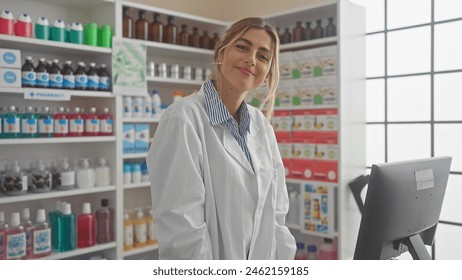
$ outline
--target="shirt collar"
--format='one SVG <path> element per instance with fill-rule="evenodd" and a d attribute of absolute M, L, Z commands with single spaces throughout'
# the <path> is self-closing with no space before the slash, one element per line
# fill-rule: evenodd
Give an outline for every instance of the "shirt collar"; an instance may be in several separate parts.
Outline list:
<path fill-rule="evenodd" d="M 210 121 L 212 125 L 216 125 L 228 122 L 228 121 L 233 120 L 233 118 L 225 106 L 222 100 L 219 96 L 213 84 L 212 80 L 207 80 L 204 84 L 205 107 Z M 241 134 L 243 134 L 246 132 L 250 132 L 250 114 L 246 103 L 243 101 L 239 109 L 240 119 L 239 129 Z"/>

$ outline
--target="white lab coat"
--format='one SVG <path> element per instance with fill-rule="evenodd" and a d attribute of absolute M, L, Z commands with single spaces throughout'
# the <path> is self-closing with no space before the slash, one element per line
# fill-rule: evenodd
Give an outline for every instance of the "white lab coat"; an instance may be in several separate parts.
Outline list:
<path fill-rule="evenodd" d="M 157 129 L 147 157 L 154 214 L 154 229 L 159 245 L 159 259 L 293 259 L 296 251 L 295 239 L 285 225 L 285 217 L 288 211 L 289 203 L 285 181 L 285 173 L 272 127 L 258 109 L 248 106 L 251 120 L 250 132 L 247 136 L 247 144 L 250 151 L 255 173 L 241 148 L 225 124 L 212 126 L 204 106 L 204 93 L 203 89 L 176 102 L 165 112 Z"/>

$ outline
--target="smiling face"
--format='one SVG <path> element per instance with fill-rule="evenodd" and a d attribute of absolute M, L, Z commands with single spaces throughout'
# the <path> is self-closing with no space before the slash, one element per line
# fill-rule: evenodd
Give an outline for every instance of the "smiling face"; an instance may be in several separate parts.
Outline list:
<path fill-rule="evenodd" d="M 251 28 L 238 38 L 234 39 L 224 50 L 222 57 L 222 62 L 220 70 L 223 94 L 229 92 L 240 95 L 244 94 L 250 90 L 253 90 L 261 86 L 267 77 L 271 66 L 273 44 L 270 35 L 263 29 Z"/>

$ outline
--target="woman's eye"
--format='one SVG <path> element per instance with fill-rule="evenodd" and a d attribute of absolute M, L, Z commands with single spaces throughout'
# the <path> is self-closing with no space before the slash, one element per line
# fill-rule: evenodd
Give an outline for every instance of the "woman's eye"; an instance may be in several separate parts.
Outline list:
<path fill-rule="evenodd" d="M 246 50 L 246 46 L 242 45 L 236 45 L 237 48 L 241 50 Z"/>
<path fill-rule="evenodd" d="M 259 56 L 261 60 L 265 61 L 269 61 L 269 58 L 268 57 L 264 55 L 261 55 Z"/>

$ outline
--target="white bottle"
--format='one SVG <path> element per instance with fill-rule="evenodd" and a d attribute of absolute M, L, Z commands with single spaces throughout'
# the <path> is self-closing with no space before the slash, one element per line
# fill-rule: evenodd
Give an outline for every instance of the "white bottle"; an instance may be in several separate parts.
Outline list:
<path fill-rule="evenodd" d="M 152 99 L 148 91 L 145 96 L 143 98 L 143 118 L 151 118 L 152 110 Z"/>
<path fill-rule="evenodd" d="M 56 182 L 56 188 L 62 190 L 66 190 L 75 188 L 76 184 L 75 182 L 76 180 L 75 170 L 71 168 L 67 158 L 64 158 L 63 161 L 58 168 L 57 171 L 59 175 L 59 182 Z"/>
<path fill-rule="evenodd" d="M 133 101 L 131 96 L 124 96 L 123 99 L 123 117 L 126 118 L 131 118 L 133 117 L 132 108 L 133 104 L 132 103 Z"/>
<path fill-rule="evenodd" d="M 156 118 L 160 118 L 161 114 L 161 98 L 158 91 L 155 89 L 154 88 L 153 92 L 151 100 L 152 100 L 152 117 Z"/>
<path fill-rule="evenodd" d="M 141 171 L 141 164 L 137 162 L 134 162 L 132 165 L 132 183 L 140 183 L 141 181 L 142 176 Z"/>
<path fill-rule="evenodd" d="M 84 158 L 82 164 L 82 168 L 80 168 L 77 172 L 77 187 L 80 188 L 90 188 L 95 187 L 96 181 L 95 176 L 95 171 L 92 167 L 91 169 L 88 159 Z"/>
<path fill-rule="evenodd" d="M 132 109 L 132 117 L 135 118 L 142 118 L 143 116 L 143 100 L 144 102 L 143 96 L 137 96 L 133 98 Z"/>
<path fill-rule="evenodd" d="M 111 169 L 110 167 L 106 165 L 106 160 L 103 158 L 101 158 L 99 164 L 100 164 L 95 170 L 96 180 L 95 184 L 97 185 L 95 186 L 107 186 L 111 184 Z"/>

